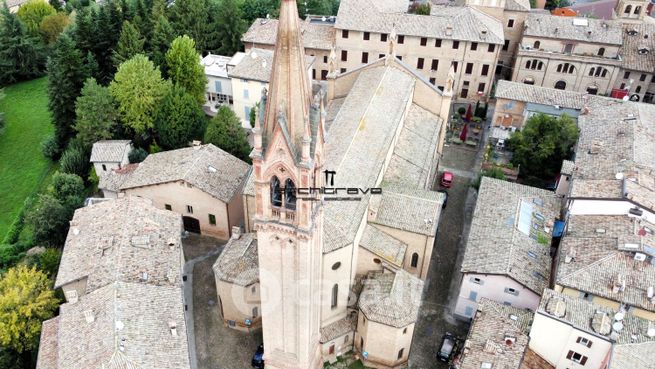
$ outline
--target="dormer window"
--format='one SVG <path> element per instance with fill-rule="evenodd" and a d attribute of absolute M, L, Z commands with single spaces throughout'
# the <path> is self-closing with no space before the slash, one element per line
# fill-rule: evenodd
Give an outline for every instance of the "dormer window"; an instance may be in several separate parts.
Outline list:
<path fill-rule="evenodd" d="M 649 49 L 644 47 L 645 48 L 640 48 L 638 51 L 639 54 L 642 55 L 649 54 Z"/>
<path fill-rule="evenodd" d="M 632 29 L 627 31 L 628 35 L 633 36 L 637 35 L 638 32 L 636 30 Z"/>
<path fill-rule="evenodd" d="M 271 201 L 272 206 L 277 207 L 281 207 L 282 205 L 282 195 L 280 187 L 280 183 L 279 179 L 275 176 L 273 176 L 270 183 Z"/>

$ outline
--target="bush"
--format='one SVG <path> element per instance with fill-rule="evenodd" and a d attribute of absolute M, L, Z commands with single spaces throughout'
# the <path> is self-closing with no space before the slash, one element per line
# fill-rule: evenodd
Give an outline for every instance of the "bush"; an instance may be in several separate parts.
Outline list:
<path fill-rule="evenodd" d="M 466 108 L 462 107 L 460 107 L 459 109 L 458 107 L 457 113 L 461 116 L 465 115 L 466 113 Z"/>
<path fill-rule="evenodd" d="M 82 178 L 77 175 L 73 174 L 57 172 L 53 175 L 52 186 L 52 195 L 66 208 L 69 220 L 71 218 L 75 210 L 84 204 L 85 192 L 84 182 Z"/>
<path fill-rule="evenodd" d="M 139 163 L 143 161 L 148 156 L 148 152 L 145 150 L 141 148 L 133 148 L 128 155 L 128 160 L 129 158 L 130 163 Z"/>
<path fill-rule="evenodd" d="M 55 248 L 47 248 L 44 252 L 40 254 L 35 257 L 35 263 L 38 268 L 44 272 L 50 277 L 56 276 L 58 269 L 61 257 L 61 251 Z"/>
<path fill-rule="evenodd" d="M 482 177 L 487 177 L 494 178 L 502 180 L 506 180 L 506 177 L 504 173 L 500 168 L 495 167 L 493 168 L 488 170 L 484 170 L 478 175 L 477 179 L 472 182 L 471 186 L 477 190 L 479 190 L 480 184 L 481 186 Z"/>
<path fill-rule="evenodd" d="M 75 174 L 83 178 L 88 174 L 90 165 L 89 159 L 83 149 L 71 145 L 62 155 L 60 162 L 60 171 L 64 173 L 68 173 Z"/>
<path fill-rule="evenodd" d="M 41 145 L 41 149 L 44 156 L 49 159 L 53 161 L 57 160 L 61 153 L 61 147 L 60 149 L 57 139 L 53 136 L 51 136 L 42 141 Z"/>
<path fill-rule="evenodd" d="M 30 208 L 32 204 L 32 196 L 26 198 L 24 202 L 23 207 L 14 220 L 10 226 L 2 242 L 4 244 L 12 244 L 17 242 L 23 228 L 26 210 Z"/>
<path fill-rule="evenodd" d="M 11 267 L 17 263 L 22 257 L 22 256 L 17 250 L 15 245 L 7 244 L 0 244 L 0 270 L 5 270 Z"/>
<path fill-rule="evenodd" d="M 54 196 L 47 194 L 45 195 L 40 195 L 38 200 L 34 207 L 29 211 L 26 217 L 26 223 L 30 225 L 34 232 L 34 242 L 44 245 L 53 246 L 60 246 L 64 243 L 69 226 L 69 219 L 66 207 L 59 202 Z"/>

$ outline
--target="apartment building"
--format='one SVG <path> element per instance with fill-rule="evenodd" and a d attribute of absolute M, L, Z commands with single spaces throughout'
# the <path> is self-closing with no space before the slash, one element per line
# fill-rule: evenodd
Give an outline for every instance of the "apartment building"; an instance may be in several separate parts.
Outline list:
<path fill-rule="evenodd" d="M 431 83 L 443 90 L 451 65 L 455 73 L 454 84 L 455 97 L 459 99 L 474 99 L 490 93 L 499 56 L 504 44 L 503 27 L 500 21 L 474 7 L 432 6 L 430 15 L 408 14 L 409 1 L 342 0 L 335 25 L 335 41 L 338 72 L 344 73 L 358 66 L 383 57 L 389 53 L 388 39 L 392 33 L 397 34 L 396 57 L 415 69 Z"/>

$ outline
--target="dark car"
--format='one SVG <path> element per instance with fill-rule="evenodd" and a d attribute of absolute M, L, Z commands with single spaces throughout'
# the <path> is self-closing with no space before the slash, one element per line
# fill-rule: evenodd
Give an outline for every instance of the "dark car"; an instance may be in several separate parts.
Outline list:
<path fill-rule="evenodd" d="M 445 209 L 447 204 L 448 197 L 448 193 L 447 190 L 443 189 L 436 191 L 444 194 L 444 201 L 442 205 L 442 209 Z"/>
<path fill-rule="evenodd" d="M 264 348 L 263 344 L 260 344 L 256 351 L 253 355 L 251 363 L 252 367 L 259 369 L 264 369 L 264 357 L 263 359 L 264 352 Z"/>
<path fill-rule="evenodd" d="M 437 359 L 443 362 L 449 362 L 455 351 L 457 343 L 457 338 L 451 333 L 448 332 L 443 336 L 441 345 L 437 354 Z"/>

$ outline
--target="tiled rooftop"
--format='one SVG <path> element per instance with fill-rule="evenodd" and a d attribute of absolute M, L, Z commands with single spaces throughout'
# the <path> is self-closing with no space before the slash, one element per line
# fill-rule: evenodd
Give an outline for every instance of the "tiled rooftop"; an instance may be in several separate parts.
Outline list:
<path fill-rule="evenodd" d="M 372 221 L 373 223 L 428 236 L 435 236 L 441 212 L 444 196 L 442 193 L 416 188 L 414 189 L 401 186 L 390 185 L 384 187 L 376 217 Z"/>
<path fill-rule="evenodd" d="M 354 331 L 356 329 L 357 321 L 357 315 L 350 313 L 343 318 L 320 329 L 321 336 L 320 341 L 322 343 L 326 343 L 334 339 Z"/>
<path fill-rule="evenodd" d="M 306 21 L 301 23 L 301 29 L 304 47 L 308 49 L 330 50 L 334 44 L 335 30 L 333 26 L 312 23 Z M 277 37 L 278 20 L 274 19 L 266 19 L 258 18 L 253 23 L 248 30 L 242 37 L 243 44 L 257 44 L 274 45 Z"/>
<path fill-rule="evenodd" d="M 390 34 L 395 24 L 397 35 L 403 35 L 498 44 L 504 44 L 503 27 L 500 21 L 472 7 L 448 7 L 433 6 L 429 16 L 412 14 L 407 14 L 409 1 L 351 0 L 341 0 L 335 28 Z"/>
<path fill-rule="evenodd" d="M 233 236 L 225 246 L 223 251 L 214 264 L 213 269 L 216 277 L 226 282 L 233 283 L 242 286 L 247 286 L 259 281 L 259 276 L 258 255 L 256 233 L 245 233 L 236 240 Z"/>
<path fill-rule="evenodd" d="M 371 252 L 394 265 L 398 266 L 402 266 L 407 246 L 404 242 L 392 237 L 373 226 L 367 224 L 362 235 L 359 246 Z"/>
<path fill-rule="evenodd" d="M 596 43 L 621 46 L 622 42 L 622 29 L 620 23 L 590 18 L 563 17 L 547 14 L 540 14 L 530 13 L 525 22 L 525 28 L 524 35 L 568 40 L 573 40 L 581 42 Z"/>
<path fill-rule="evenodd" d="M 271 76 L 274 52 L 270 50 L 267 50 L 254 48 L 249 50 L 236 66 L 230 70 L 229 75 L 232 78 L 238 78 L 246 80 L 260 81 L 266 83 L 270 81 Z M 310 66 L 314 63 L 315 57 L 305 56 L 306 66 Z"/>
<path fill-rule="evenodd" d="M 644 72 L 650 74 L 655 70 L 655 41 L 653 37 L 655 33 L 655 24 L 643 22 L 636 24 L 623 24 L 623 45 L 620 52 L 622 57 L 622 68 L 633 70 Z"/>
<path fill-rule="evenodd" d="M 652 178 L 655 174 L 655 105 L 629 102 L 613 99 L 589 99 L 587 106 L 590 113 L 578 116 L 578 124 L 581 130 L 576 152 L 574 178 L 571 191 L 571 197 L 612 198 L 616 199 L 623 197 L 623 184 L 625 183 L 634 191 L 627 194 L 628 198 L 632 196 L 645 202 L 644 206 L 651 206 L 655 186 Z"/>
<path fill-rule="evenodd" d="M 434 164 L 438 159 L 436 155 L 442 121 L 439 117 L 414 104 L 410 108 L 401 131 L 392 157 L 383 179 L 384 184 L 392 183 L 414 188 L 430 188 L 434 175 Z"/>
<path fill-rule="evenodd" d="M 84 207 L 75 211 L 64 247 L 55 288 L 88 277 L 86 287 L 87 293 L 117 281 L 142 283 L 150 285 L 162 285 L 175 286 L 180 283 L 182 221 L 179 215 L 168 211 L 155 208 L 148 200 L 136 197 L 125 197 Z M 148 274 L 145 280 L 143 272 Z"/>
<path fill-rule="evenodd" d="M 58 369 L 58 330 L 60 317 L 58 316 L 48 320 L 43 321 L 42 325 L 39 348 L 38 349 L 38 355 L 36 369 Z"/>
<path fill-rule="evenodd" d="M 423 287 L 423 281 L 401 269 L 394 273 L 370 272 L 368 278 L 363 281 L 364 287 L 359 298 L 359 307 L 362 312 L 369 320 L 394 327 L 400 328 L 416 322 L 422 299 Z"/>
<path fill-rule="evenodd" d="M 645 221 L 623 215 L 615 216 L 574 215 L 569 217 L 567 232 L 562 241 L 556 279 L 557 284 L 655 312 L 655 302 L 648 299 L 646 293 L 647 288 L 655 285 L 655 266 L 647 260 L 643 261 L 635 260 L 635 252 L 646 253 L 655 253 L 655 226 Z"/>
<path fill-rule="evenodd" d="M 477 203 L 473 217 L 461 271 L 465 273 L 486 273 L 507 275 L 538 294 L 547 287 L 550 274 L 551 260 L 549 254 L 551 235 L 555 219 L 559 217 L 561 201 L 553 192 L 491 178 L 483 177 L 478 194 Z"/>
<path fill-rule="evenodd" d="M 54 355 L 39 356 L 38 369 L 53 369 L 103 368 L 142 369 L 148 368 L 167 369 L 182 369 L 190 367 L 182 293 L 180 286 L 157 286 L 145 284 L 116 282 L 105 286 L 81 297 L 78 302 L 63 304 L 60 308 L 60 316 L 44 323 L 44 333 L 41 343 L 48 350 L 57 350 Z M 54 334 L 58 344 L 53 347 L 48 341 Z M 55 357 L 57 361 L 41 361 L 50 359 Z M 174 334 L 171 327 L 175 327 Z"/>
<path fill-rule="evenodd" d="M 131 141 L 129 140 L 102 140 L 104 141 L 99 141 L 93 144 L 90 160 L 92 162 L 111 162 L 120 163 L 123 159 L 129 153 Z"/>
<path fill-rule="evenodd" d="M 617 311 L 579 298 L 575 298 L 546 288 L 542 297 L 537 313 L 566 323 L 578 329 L 599 337 L 603 337 L 607 340 L 612 339 L 615 343 L 615 350 L 622 346 L 628 347 L 642 344 L 651 347 L 655 341 L 655 337 L 649 337 L 647 333 L 649 328 L 649 321 L 630 314 L 624 314 L 622 322 L 624 327 L 618 333 L 612 327 Z M 634 350 L 637 359 L 647 362 L 652 363 L 655 356 L 655 350 Z M 615 363 L 611 366 L 623 369 L 644 369 L 639 366 L 622 366 Z"/>
<path fill-rule="evenodd" d="M 479 369 L 483 363 L 502 363 L 504 369 L 518 369 L 522 359 L 529 340 L 529 324 L 535 314 L 531 311 L 508 306 L 483 298 L 478 305 L 478 309 L 473 320 L 467 339 L 467 346 L 462 355 L 459 369 Z M 508 339 L 514 339 L 513 344 L 507 344 Z"/>
<path fill-rule="evenodd" d="M 495 97 L 499 99 L 503 99 L 519 101 L 545 105 L 556 105 L 564 108 L 581 109 L 584 105 L 583 94 L 578 92 L 573 91 L 561 90 L 531 85 L 527 85 L 522 83 L 502 80 L 499 80 L 495 92 Z"/>
<path fill-rule="evenodd" d="M 134 171 L 138 167 L 139 163 L 133 163 L 123 167 L 119 169 L 113 169 L 109 172 L 102 172 L 98 173 L 99 180 L 98 187 L 100 189 L 106 190 L 114 192 L 119 192 L 124 183 L 128 180 Z"/>
<path fill-rule="evenodd" d="M 183 148 L 149 155 L 123 184 L 121 190 L 171 182 L 182 181 L 186 182 L 226 203 L 239 193 L 250 167 L 247 163 L 211 144 Z"/>

